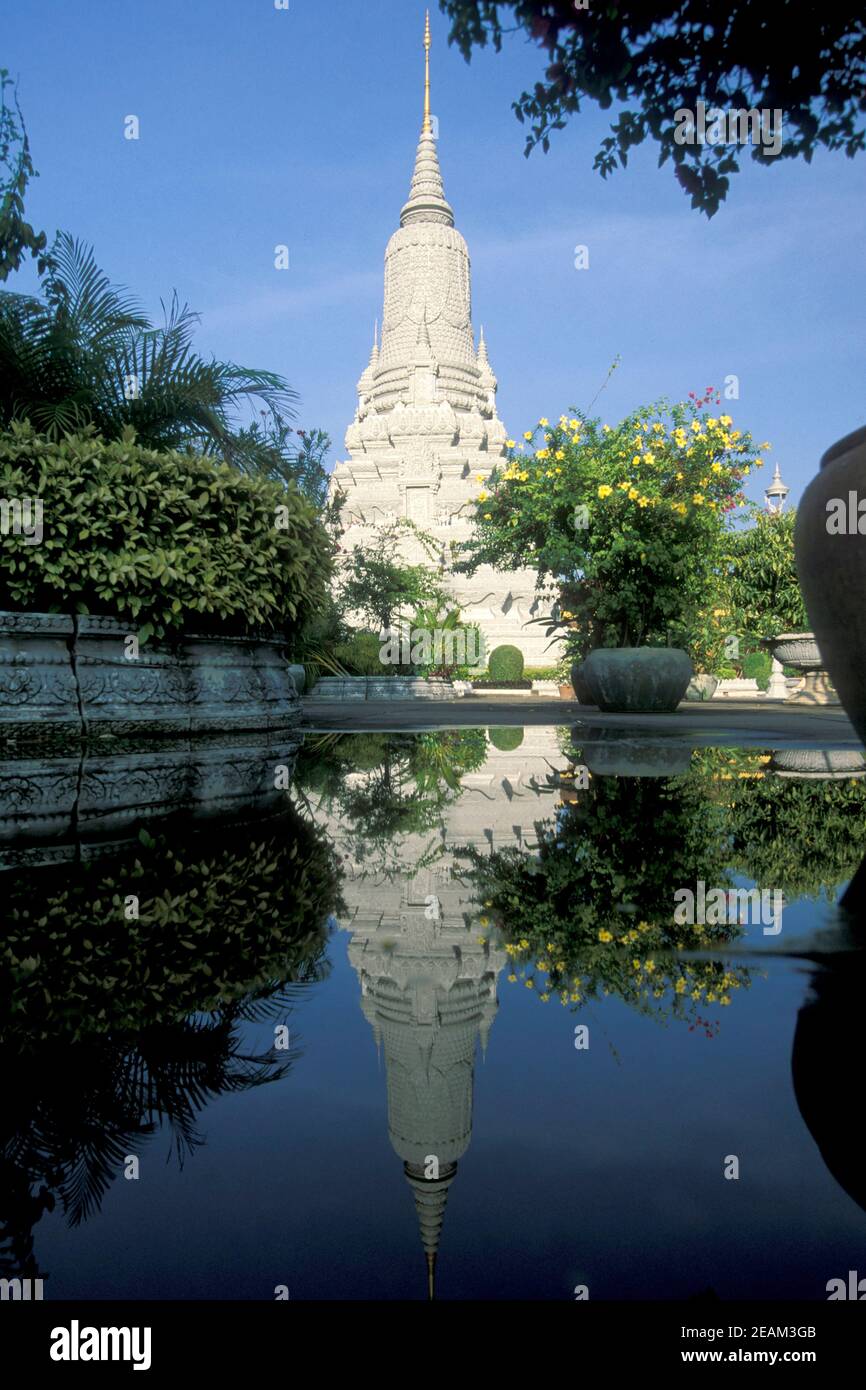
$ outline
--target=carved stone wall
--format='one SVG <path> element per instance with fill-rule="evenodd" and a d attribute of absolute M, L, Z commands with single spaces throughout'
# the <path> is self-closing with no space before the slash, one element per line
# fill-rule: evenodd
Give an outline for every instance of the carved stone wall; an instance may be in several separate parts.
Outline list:
<path fill-rule="evenodd" d="M 264 730 L 289 728 L 300 720 L 300 703 L 281 641 L 190 636 L 164 641 L 151 641 L 130 655 L 130 627 L 111 617 L 0 613 L 0 740 L 51 742 L 51 738 L 141 732 L 183 735 L 214 730 Z"/>

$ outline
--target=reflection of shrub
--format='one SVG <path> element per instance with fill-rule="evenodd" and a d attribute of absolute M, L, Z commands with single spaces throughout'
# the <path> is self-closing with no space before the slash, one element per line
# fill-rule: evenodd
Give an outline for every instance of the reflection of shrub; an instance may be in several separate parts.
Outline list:
<path fill-rule="evenodd" d="M 323 952 L 325 920 L 338 904 L 338 876 L 331 849 L 324 837 L 292 810 L 276 823 L 189 839 L 178 847 L 176 835 L 153 838 L 143 832 L 141 845 L 116 860 L 77 867 L 44 868 L 4 876 L 4 931 L 0 948 L 0 1033 L 23 1028 L 34 1039 L 50 1037 L 60 1022 L 71 1039 L 114 1030 L 134 1030 L 220 1007 L 295 976 L 299 961 L 315 962 Z M 129 917 L 130 898 L 138 899 L 138 916 Z"/>
<path fill-rule="evenodd" d="M 762 888 L 781 890 L 789 901 L 801 896 L 835 898 L 838 888 L 853 875 L 866 848 L 866 781 L 857 780 L 830 782 L 806 781 L 768 776 L 759 779 L 734 781 L 731 785 L 732 804 L 730 810 L 734 864 Z"/>
<path fill-rule="evenodd" d="M 500 751 L 506 752 L 513 751 L 522 745 L 524 738 L 524 732 L 522 728 L 516 727 L 488 728 L 488 736 L 491 744 Z"/>
<path fill-rule="evenodd" d="M 508 645 L 501 645 L 493 650 L 490 656 L 488 666 L 488 674 L 491 680 L 516 681 L 523 677 L 524 661 L 522 654 L 516 647 Z"/>

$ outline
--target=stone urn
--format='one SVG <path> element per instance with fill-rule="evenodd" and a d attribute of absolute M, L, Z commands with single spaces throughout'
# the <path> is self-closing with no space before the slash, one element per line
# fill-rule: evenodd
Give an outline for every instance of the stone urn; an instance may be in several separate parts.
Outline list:
<path fill-rule="evenodd" d="M 806 490 L 797 509 L 795 544 L 798 571 L 805 603 L 821 654 L 839 697 L 862 740 L 866 742 L 866 546 L 866 426 L 840 440 L 822 456 L 819 473 Z"/>
<path fill-rule="evenodd" d="M 831 686 L 827 674 L 824 659 L 813 632 L 781 634 L 773 639 L 768 639 L 765 644 L 771 651 L 774 658 L 783 665 L 791 667 L 804 677 L 804 685 L 788 697 L 786 703 L 817 705 L 838 704 L 839 700 Z"/>
<path fill-rule="evenodd" d="M 719 685 L 719 678 L 711 674 L 702 673 L 693 676 L 689 682 L 686 692 L 685 698 L 690 701 L 704 701 L 712 699 Z"/>
<path fill-rule="evenodd" d="M 596 648 L 582 664 L 581 675 L 588 689 L 591 701 L 605 712 L 640 713 L 659 713 L 674 712 L 684 697 L 694 671 L 688 654 L 682 648 L 641 648 Z"/>

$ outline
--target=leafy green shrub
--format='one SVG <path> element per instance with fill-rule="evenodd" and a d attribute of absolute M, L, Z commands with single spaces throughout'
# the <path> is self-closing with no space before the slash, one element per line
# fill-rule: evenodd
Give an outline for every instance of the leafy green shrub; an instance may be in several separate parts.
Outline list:
<path fill-rule="evenodd" d="M 44 536 L 40 544 L 28 544 L 26 536 L 5 535 L 0 553 L 0 609 L 111 614 L 137 623 L 144 638 L 182 628 L 206 632 L 252 633 L 283 632 L 290 639 L 324 601 L 331 570 L 331 544 L 315 510 L 294 487 L 242 476 L 235 470 L 193 454 L 161 453 L 137 446 L 131 431 L 109 443 L 89 429 L 53 442 L 24 423 L 0 434 L 0 498 L 42 500 Z"/>
<path fill-rule="evenodd" d="M 760 689 L 768 689 L 772 666 L 771 656 L 766 652 L 759 651 L 747 654 L 744 658 L 742 664 L 743 678 L 756 680 Z"/>
<path fill-rule="evenodd" d="M 513 751 L 522 745 L 524 738 L 524 730 L 519 727 L 505 727 L 503 728 L 490 728 L 487 732 L 491 744 L 500 751 L 506 752 Z"/>
<path fill-rule="evenodd" d="M 515 646 L 503 645 L 494 649 L 490 656 L 488 666 L 488 674 L 491 680 L 515 681 L 523 678 L 524 660 L 521 652 Z"/>
<path fill-rule="evenodd" d="M 380 658 L 380 651 L 383 643 L 378 634 L 367 631 L 357 631 L 351 635 L 347 641 L 337 644 L 333 649 L 333 656 L 350 674 L 359 676 L 374 675 L 380 676 L 394 673 L 393 668 L 385 667 Z"/>

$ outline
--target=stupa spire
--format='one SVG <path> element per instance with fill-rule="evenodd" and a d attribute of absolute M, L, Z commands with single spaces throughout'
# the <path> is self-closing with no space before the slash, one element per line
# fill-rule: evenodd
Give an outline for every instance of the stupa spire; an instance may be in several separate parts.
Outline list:
<path fill-rule="evenodd" d="M 409 197 L 401 212 L 401 227 L 421 222 L 430 222 L 454 226 L 453 211 L 445 197 L 435 138 L 433 134 L 433 120 L 430 109 L 430 51 L 432 42 L 428 9 L 425 27 L 424 47 L 425 51 L 425 83 L 423 120 Z"/>
<path fill-rule="evenodd" d="M 425 50 L 425 91 L 424 116 L 422 132 L 426 134 L 432 134 L 432 125 L 430 103 L 431 90 L 430 79 L 430 51 L 432 46 L 429 8 L 426 13 L 424 46 Z"/>

